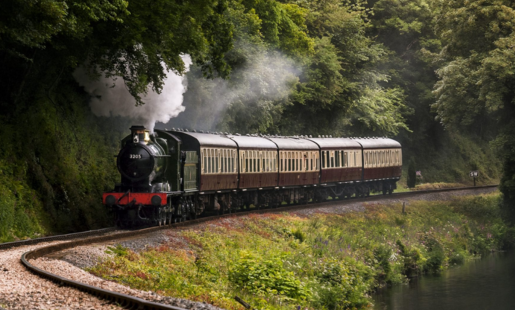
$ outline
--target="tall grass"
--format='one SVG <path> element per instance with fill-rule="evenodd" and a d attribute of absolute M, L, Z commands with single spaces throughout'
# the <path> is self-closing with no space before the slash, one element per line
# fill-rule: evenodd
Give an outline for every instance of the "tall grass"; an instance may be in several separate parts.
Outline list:
<path fill-rule="evenodd" d="M 448 202 L 411 202 L 403 215 L 401 204 L 367 204 L 365 212 L 355 212 L 342 215 L 321 214 L 305 217 L 293 213 L 256 215 L 208 224 L 203 230 L 190 230 L 177 233 L 184 243 L 180 248 L 175 244 L 169 244 L 138 253 L 120 247 L 113 258 L 105 261 L 90 270 L 94 274 L 118 281 L 139 289 L 156 291 L 161 294 L 208 302 L 227 309 L 244 309 L 233 299 L 237 294 L 257 309 L 296 309 L 299 305 L 303 309 L 360 309 L 370 306 L 369 292 L 387 284 L 408 282 L 409 278 L 426 273 L 436 273 L 445 268 L 459 264 L 488 252 L 505 248 L 514 243 L 513 233 L 500 218 L 497 193 L 478 197 L 457 198 Z"/>

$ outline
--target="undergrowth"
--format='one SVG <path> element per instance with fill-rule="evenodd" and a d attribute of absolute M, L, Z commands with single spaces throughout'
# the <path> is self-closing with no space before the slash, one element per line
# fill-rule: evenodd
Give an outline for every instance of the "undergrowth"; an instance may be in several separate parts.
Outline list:
<path fill-rule="evenodd" d="M 372 203 L 366 205 L 366 212 L 355 212 L 338 215 L 321 213 L 306 217 L 290 213 L 253 215 L 243 218 L 233 218 L 207 225 L 203 230 L 188 230 L 177 233 L 187 245 L 169 244 L 137 253 L 119 246 L 110 250 L 114 256 L 89 270 L 94 274 L 126 284 L 134 288 L 155 291 L 161 294 L 207 302 L 226 309 L 244 309 L 233 298 L 239 296 L 257 309 L 335 309 L 359 309 L 371 306 L 368 294 L 376 288 L 389 284 L 408 282 L 408 278 L 427 273 L 435 273 L 486 253 L 510 247 L 515 239 L 513 229 L 509 229 L 501 219 L 498 206 L 499 194 L 492 194 L 476 197 L 457 198 L 447 202 L 410 202 L 403 214 L 401 204 L 384 205 Z"/>

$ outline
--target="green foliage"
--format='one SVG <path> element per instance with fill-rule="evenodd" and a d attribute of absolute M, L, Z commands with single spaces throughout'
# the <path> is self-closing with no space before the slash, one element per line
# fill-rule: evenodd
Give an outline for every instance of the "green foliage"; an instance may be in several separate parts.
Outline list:
<path fill-rule="evenodd" d="M 119 257 L 127 256 L 129 254 L 128 249 L 119 244 L 118 244 L 114 247 L 108 246 L 106 252 L 107 254 L 111 254 L 116 256 Z"/>
<path fill-rule="evenodd" d="M 513 113 L 515 73 L 513 67 L 515 56 L 513 48 L 515 30 L 513 22 L 515 7 L 512 2 L 499 0 L 478 0 L 476 1 L 454 1 L 441 3 L 441 15 L 436 24 L 437 34 L 441 36 L 443 45 L 442 53 L 434 57 L 442 64 L 437 72 L 439 79 L 435 87 L 436 101 L 433 107 L 442 123 L 447 127 L 452 129 L 477 133 L 487 137 L 491 140 L 498 139 L 494 143 L 498 148 L 503 163 L 504 173 L 501 183 L 501 190 L 505 196 L 506 217 L 513 222 L 513 212 L 509 211 L 513 202 L 514 189 L 510 182 L 513 178 L 512 161 L 515 153 L 511 142 L 503 143 L 513 139 Z"/>
<path fill-rule="evenodd" d="M 27 166 L 22 164 L 16 166 L 0 159 L 0 198 L 0 242 L 12 241 L 15 239 L 22 239 L 30 237 L 36 237 L 47 232 L 48 224 L 43 222 L 48 218 L 44 216 L 37 192 L 27 186 L 25 182 L 21 181 L 25 176 Z"/>
<path fill-rule="evenodd" d="M 366 296 L 372 285 L 373 279 L 370 275 L 373 273 L 372 269 L 364 264 L 350 259 L 342 261 L 329 261 L 322 265 L 315 271 L 321 286 L 317 293 L 318 297 L 313 306 L 318 309 L 362 309 L 367 307 L 371 304 Z"/>
<path fill-rule="evenodd" d="M 314 214 L 310 219 L 292 214 L 264 214 L 232 219 L 230 224 L 209 225 L 205 229 L 174 232 L 173 243 L 136 253 L 120 247 L 111 248 L 112 258 L 101 263 L 92 269 L 92 273 L 144 290 L 153 290 L 165 295 L 207 302 L 226 309 L 242 309 L 233 299 L 236 294 L 257 309 L 291 309 L 299 305 L 303 308 L 327 310 L 334 309 L 363 309 L 370 306 L 369 293 L 378 287 L 395 283 L 405 283 L 410 278 L 425 273 L 434 273 L 453 265 L 460 264 L 489 251 L 507 248 L 515 239 L 515 235 L 501 219 L 498 193 L 476 197 L 462 197 L 447 201 L 412 201 L 403 215 L 401 204 L 382 205 L 368 204 L 365 211 L 340 215 Z M 301 243 L 298 236 L 303 235 Z"/>
<path fill-rule="evenodd" d="M 407 129 L 405 117 L 409 111 L 405 110 L 403 89 L 387 86 L 388 76 L 385 71 L 378 71 L 377 67 L 385 53 L 384 49 L 366 34 L 367 19 L 371 13 L 360 2 L 353 4 L 336 0 L 326 1 L 310 1 L 298 3 L 283 3 L 274 0 L 264 1 L 230 2 L 227 16 L 234 26 L 235 48 L 224 56 L 233 69 L 229 82 L 202 80 L 197 68 L 193 68 L 188 75 L 189 83 L 185 99 L 186 112 L 177 121 L 185 126 L 209 130 L 216 128 L 225 131 L 244 133 L 266 133 L 297 134 L 301 132 L 308 134 L 360 134 L 371 132 L 381 135 L 394 134 Z"/>
<path fill-rule="evenodd" d="M 29 4 L 24 1 L 11 1 L 2 8 L 0 27 L 0 53 L 6 66 L 2 74 L 20 76 L 2 87 L 10 88 L 6 93 L 19 95 L 19 89 L 25 86 L 25 79 L 30 75 L 43 74 L 36 78 L 43 78 L 45 71 L 38 71 L 38 67 L 57 68 L 69 76 L 77 66 L 87 67 L 93 76 L 105 75 L 122 77 L 130 93 L 142 104 L 140 95 L 146 93 L 151 88 L 158 92 L 162 89 L 167 70 L 184 73 L 184 64 L 179 55 L 188 53 L 207 76 L 212 76 L 217 73 L 226 78 L 230 70 L 223 56 L 232 46 L 232 24 L 227 21 L 224 15 L 227 10 L 227 1 L 223 0 L 170 1 L 166 0 L 154 1 L 150 5 L 145 1 L 123 1 L 74 0 L 68 2 L 46 1 L 33 1 Z"/>
<path fill-rule="evenodd" d="M 309 298 L 309 292 L 295 276 L 293 272 L 289 272 L 284 268 L 282 258 L 273 256 L 266 259 L 257 258 L 245 251 L 241 251 L 240 258 L 229 272 L 229 280 L 238 287 L 247 290 L 251 293 L 259 296 L 282 295 L 292 299 L 302 300 Z"/>

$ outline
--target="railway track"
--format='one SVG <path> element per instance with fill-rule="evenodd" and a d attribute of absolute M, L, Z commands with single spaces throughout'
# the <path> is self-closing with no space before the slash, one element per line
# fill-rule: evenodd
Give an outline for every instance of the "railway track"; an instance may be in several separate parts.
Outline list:
<path fill-rule="evenodd" d="M 193 226 L 200 223 L 214 220 L 226 217 L 243 216 L 253 213 L 270 213 L 292 211 L 301 209 L 325 207 L 335 203 L 343 204 L 361 202 L 370 202 L 382 200 L 386 198 L 408 198 L 426 194 L 455 191 L 487 189 L 497 187 L 497 185 L 490 185 L 488 186 L 453 188 L 396 193 L 387 196 L 381 195 L 377 195 L 364 198 L 357 198 L 342 200 L 333 200 L 320 203 L 303 205 L 289 205 L 278 208 L 270 209 L 256 209 L 222 215 L 206 217 L 166 226 L 160 226 L 131 231 L 124 231 L 119 233 L 106 235 L 106 233 L 114 231 L 116 228 L 106 228 L 106 229 L 66 235 L 41 238 L 30 240 L 13 242 L 5 244 L 0 244 L 0 249 L 12 248 L 13 247 L 57 240 L 71 240 L 73 241 L 43 247 L 32 251 L 26 252 L 22 255 L 21 260 L 22 264 L 32 272 L 39 276 L 49 279 L 61 285 L 67 285 L 88 293 L 97 297 L 105 299 L 129 309 L 164 309 L 187 310 L 183 308 L 162 304 L 147 301 L 136 297 L 107 290 L 72 280 L 50 273 L 31 264 L 30 260 L 36 259 L 50 254 L 80 246 L 117 240 L 155 232 L 164 229 Z"/>
<path fill-rule="evenodd" d="M 59 235 L 37 238 L 4 243 L 0 243 L 0 250 L 3 250 L 23 246 L 29 245 L 33 245 L 46 242 L 55 241 L 62 241 L 71 240 L 79 238 L 83 238 L 105 234 L 111 232 L 116 231 L 116 227 L 105 228 L 101 229 L 75 233 Z"/>

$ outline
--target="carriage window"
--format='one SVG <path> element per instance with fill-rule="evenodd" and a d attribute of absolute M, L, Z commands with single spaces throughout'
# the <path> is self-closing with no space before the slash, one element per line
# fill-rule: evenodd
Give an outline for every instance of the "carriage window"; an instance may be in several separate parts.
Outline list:
<path fill-rule="evenodd" d="M 234 165 L 235 151 L 233 151 L 235 150 L 231 151 L 230 156 L 230 163 L 229 168 L 230 166 L 230 172 L 233 173 L 234 171 Z"/>
<path fill-rule="evenodd" d="M 248 168 L 247 173 L 251 173 L 252 171 L 252 166 L 253 156 L 252 151 L 248 151 Z"/>
<path fill-rule="evenodd" d="M 303 169 L 303 156 L 302 152 L 297 152 L 297 171 L 302 171 Z"/>
<path fill-rule="evenodd" d="M 248 157 L 248 166 L 247 173 L 253 172 L 252 171 L 252 151 L 247 151 Z"/>
<path fill-rule="evenodd" d="M 234 151 L 230 150 L 228 152 L 228 172 L 231 173 L 233 172 L 233 167 L 232 162 L 233 156 L 233 152 Z"/>
<path fill-rule="evenodd" d="M 208 173 L 209 172 L 208 167 L 209 169 L 209 154 L 208 149 L 204 149 L 204 169 L 205 173 Z"/>
<path fill-rule="evenodd" d="M 220 170 L 220 150 L 215 150 L 215 173 L 219 173 L 220 172 L 219 168 Z"/>
<path fill-rule="evenodd" d="M 297 152 L 292 152 L 292 170 L 290 171 L 297 171 Z"/>
<path fill-rule="evenodd" d="M 209 173 L 210 171 L 210 158 L 209 149 L 205 149 L 204 152 L 205 150 L 205 165 L 206 173 Z"/>
<path fill-rule="evenodd" d="M 201 161 L 202 168 L 202 172 L 204 173 L 208 172 L 206 170 L 205 162 L 206 156 L 205 158 L 206 153 L 205 155 L 205 149 L 202 149 L 201 152 L 202 156 L 201 154 L 202 162 Z"/>
<path fill-rule="evenodd" d="M 291 154 L 292 156 L 291 152 L 287 152 L 288 156 L 288 160 L 287 171 L 292 171 L 292 163 Z"/>
<path fill-rule="evenodd" d="M 216 149 L 211 149 L 211 163 L 212 161 L 211 169 L 211 173 L 216 173 L 217 171 L 216 154 Z"/>
<path fill-rule="evenodd" d="M 221 172 L 224 173 L 225 171 L 225 150 L 222 149 L 220 152 L 221 166 Z"/>
<path fill-rule="evenodd" d="M 292 152 L 292 171 L 297 171 L 298 169 L 298 152 Z"/>
<path fill-rule="evenodd" d="M 257 157 L 256 159 L 257 163 L 256 172 L 260 172 L 261 170 L 261 159 L 262 155 L 261 157 L 261 152 L 256 152 Z"/>
<path fill-rule="evenodd" d="M 300 157 L 299 159 L 300 155 L 299 152 L 295 152 L 295 171 L 299 171 L 301 170 L 300 167 L 299 163 L 300 161 Z"/>
<path fill-rule="evenodd" d="M 242 173 L 246 171 L 245 168 L 245 153 L 244 151 L 240 151 L 239 154 L 239 158 L 238 162 L 239 166 L 239 171 Z"/>
<path fill-rule="evenodd" d="M 213 173 L 213 166 L 214 162 L 213 157 L 213 151 L 214 150 L 210 149 L 208 151 L 208 156 L 209 168 L 208 172 L 211 173 Z"/>
<path fill-rule="evenodd" d="M 280 171 L 283 172 L 284 170 L 284 152 L 280 152 Z"/>
<path fill-rule="evenodd" d="M 256 160 L 255 151 L 250 151 L 251 155 L 250 170 L 249 172 L 255 172 L 256 170 Z"/>
<path fill-rule="evenodd" d="M 218 149 L 215 149 L 214 152 L 214 173 L 218 173 L 219 171 L 219 164 L 220 166 L 219 162 L 220 152 Z"/>
<path fill-rule="evenodd" d="M 271 171 L 271 164 L 270 157 L 270 153 L 268 150 L 266 153 L 265 151 L 266 159 L 266 170 L 267 172 Z"/>
<path fill-rule="evenodd" d="M 273 170 L 274 172 L 278 170 L 276 170 L 277 168 L 276 169 L 277 164 L 276 166 L 277 158 L 277 154 L 276 152 L 272 152 L 272 164 Z"/>
<path fill-rule="evenodd" d="M 229 150 L 224 150 L 224 172 L 227 173 L 229 172 L 228 165 L 229 164 L 228 161 Z"/>
<path fill-rule="evenodd" d="M 252 151 L 252 157 L 251 172 L 256 172 L 257 164 L 257 156 L 256 151 Z"/>
<path fill-rule="evenodd" d="M 215 153 L 215 149 L 211 149 L 210 151 L 211 155 L 210 153 L 211 159 L 211 167 L 210 171 L 211 173 L 215 173 L 215 161 L 216 157 Z"/>
<path fill-rule="evenodd" d="M 326 151 L 322 151 L 322 168 L 325 168 L 326 166 L 325 155 Z"/>
<path fill-rule="evenodd" d="M 249 157 L 250 155 L 248 151 L 245 151 L 245 172 L 247 172 L 248 174 L 250 167 L 250 159 Z"/>
<path fill-rule="evenodd" d="M 219 151 L 220 157 L 220 172 L 224 173 L 225 171 L 225 161 L 224 163 L 225 157 L 224 159 L 225 155 L 225 151 L 224 153 L 225 149 L 224 151 L 223 149 Z"/>
<path fill-rule="evenodd" d="M 296 164 L 295 171 L 301 171 L 301 165 L 300 152 L 295 152 L 296 158 L 295 162 Z"/>

